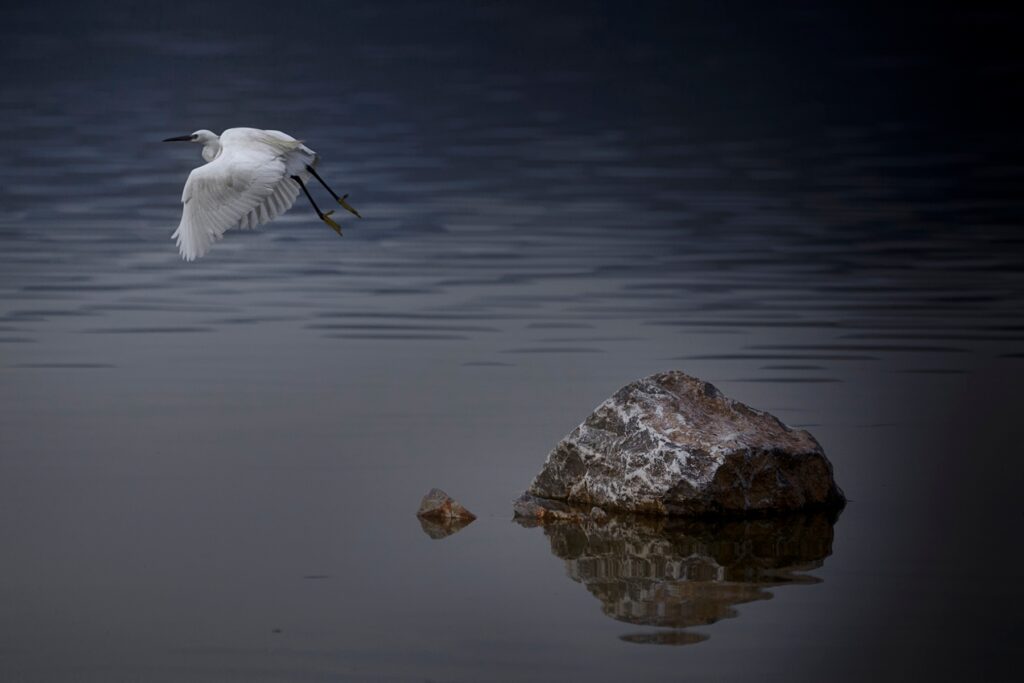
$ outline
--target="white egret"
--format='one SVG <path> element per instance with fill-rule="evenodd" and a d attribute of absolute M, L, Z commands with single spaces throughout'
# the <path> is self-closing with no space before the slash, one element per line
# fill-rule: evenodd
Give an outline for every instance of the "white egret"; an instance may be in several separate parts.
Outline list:
<path fill-rule="evenodd" d="M 320 156 L 300 141 L 280 131 L 249 128 L 230 128 L 219 136 L 204 128 L 188 135 L 169 138 L 163 142 L 180 141 L 202 144 L 202 157 L 207 163 L 194 169 L 187 179 L 182 196 L 183 212 L 180 224 L 173 235 L 183 259 L 191 261 L 204 255 L 215 241 L 231 228 L 250 229 L 270 221 L 292 207 L 300 189 L 305 193 L 319 218 L 341 236 L 340 224 L 331 218 L 333 211 L 321 212 L 305 184 L 311 176 L 320 182 L 340 205 L 358 217 L 362 217 L 346 200 L 347 194 L 339 197 L 314 170 Z"/>

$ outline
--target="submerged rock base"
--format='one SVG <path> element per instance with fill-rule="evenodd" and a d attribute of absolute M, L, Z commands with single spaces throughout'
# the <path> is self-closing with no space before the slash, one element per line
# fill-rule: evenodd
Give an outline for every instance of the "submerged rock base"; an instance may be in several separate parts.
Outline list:
<path fill-rule="evenodd" d="M 587 517 L 568 506 L 643 514 L 699 516 L 763 514 L 813 508 L 841 508 L 846 500 L 834 480 L 832 466 L 817 441 L 806 431 L 788 427 L 772 415 L 727 398 L 711 384 L 677 371 L 656 374 L 629 384 L 610 397 L 555 447 L 524 497 L 516 503 L 516 517 L 549 520 Z"/>

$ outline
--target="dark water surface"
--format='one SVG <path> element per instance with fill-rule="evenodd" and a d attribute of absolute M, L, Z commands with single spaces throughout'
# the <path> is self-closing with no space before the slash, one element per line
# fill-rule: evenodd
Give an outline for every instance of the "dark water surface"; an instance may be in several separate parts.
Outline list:
<path fill-rule="evenodd" d="M 1016 680 L 1022 626 L 1020 389 L 1024 376 L 1024 254 L 1020 112 L 1012 102 L 1023 72 L 1017 15 L 1005 11 L 764 9 L 587 4 L 368 3 L 99 5 L 35 3 L 3 9 L 0 117 L 7 163 L 0 165 L 0 671 L 3 681 L 672 680 Z M 603 528 L 530 529 L 511 523 L 511 500 L 525 488 L 553 444 L 624 382 L 671 367 L 684 370 L 817 436 L 851 502 L 839 519 L 799 518 L 732 526 L 618 522 Z M 324 173 L 365 215 L 339 239 L 301 204 L 265 230 L 230 234 L 201 262 L 183 264 L 171 242 L 182 184 L 200 150 L 156 141 L 172 135 L 241 125 L 285 129 L 322 153 Z M 426 535 L 412 512 L 431 485 L 447 489 L 481 518 L 441 541 Z"/>

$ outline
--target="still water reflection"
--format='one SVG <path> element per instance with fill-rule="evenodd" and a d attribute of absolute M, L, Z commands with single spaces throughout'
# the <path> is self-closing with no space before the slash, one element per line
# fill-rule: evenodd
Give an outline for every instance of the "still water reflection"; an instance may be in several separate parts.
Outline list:
<path fill-rule="evenodd" d="M 418 517 L 418 520 L 424 533 L 433 540 L 440 540 L 452 535 L 463 529 L 474 521 L 456 518 L 441 520 Z"/>
<path fill-rule="evenodd" d="M 823 513 L 732 521 L 710 521 L 617 516 L 604 523 L 589 520 L 582 523 L 553 523 L 542 527 L 554 554 L 564 561 L 569 578 L 580 583 L 601 602 L 603 613 L 614 619 L 635 625 L 674 629 L 624 634 L 621 639 L 628 642 L 679 645 L 696 643 L 708 639 L 705 634 L 681 630 L 738 616 L 735 606 L 772 597 L 769 587 L 819 583 L 821 579 L 803 573 L 821 567 L 832 551 L 834 517 Z"/>

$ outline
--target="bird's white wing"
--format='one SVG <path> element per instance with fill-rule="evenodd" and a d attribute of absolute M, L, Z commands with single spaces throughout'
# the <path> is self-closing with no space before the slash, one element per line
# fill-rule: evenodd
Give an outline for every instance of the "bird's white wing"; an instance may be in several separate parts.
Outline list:
<path fill-rule="evenodd" d="M 275 130 L 241 129 L 231 129 L 225 133 L 230 139 L 243 138 L 247 144 L 257 144 L 271 147 L 281 154 L 287 169 L 286 175 L 279 183 L 273 193 L 241 220 L 238 227 L 243 229 L 252 228 L 270 221 L 291 208 L 300 192 L 300 187 L 292 178 L 293 174 L 299 176 L 304 184 L 311 177 L 306 167 L 316 167 L 320 157 L 300 141 L 285 133 Z"/>
<path fill-rule="evenodd" d="M 289 176 L 285 174 L 274 187 L 272 192 L 264 198 L 262 202 L 254 208 L 240 220 L 237 227 L 244 229 L 249 229 L 268 222 L 287 211 L 294 204 L 300 190 L 299 185 Z"/>
<path fill-rule="evenodd" d="M 241 218 L 237 227 L 244 229 L 250 229 L 271 221 L 292 207 L 300 191 L 300 187 L 292 178 L 293 174 L 299 176 L 304 183 L 309 180 L 310 174 L 306 169 L 307 165 L 315 167 L 319 156 L 300 141 L 280 131 L 248 128 L 234 128 L 226 130 L 221 138 L 222 142 L 247 149 L 258 148 L 280 157 L 285 164 L 286 172 L 274 189 L 262 202 Z"/>
<path fill-rule="evenodd" d="M 289 196 L 287 186 L 286 165 L 280 152 L 273 146 L 242 144 L 223 144 L 223 151 L 215 160 L 193 170 L 189 176 L 182 195 L 183 211 L 181 222 L 171 238 L 176 239 L 182 257 L 189 262 L 204 255 L 214 241 L 222 237 L 226 230 L 243 225 L 250 226 L 251 216 L 269 216 L 262 207 L 272 198 L 275 205 L 280 208 L 282 198 L 287 204 Z M 289 200 L 294 203 L 294 194 Z"/>

